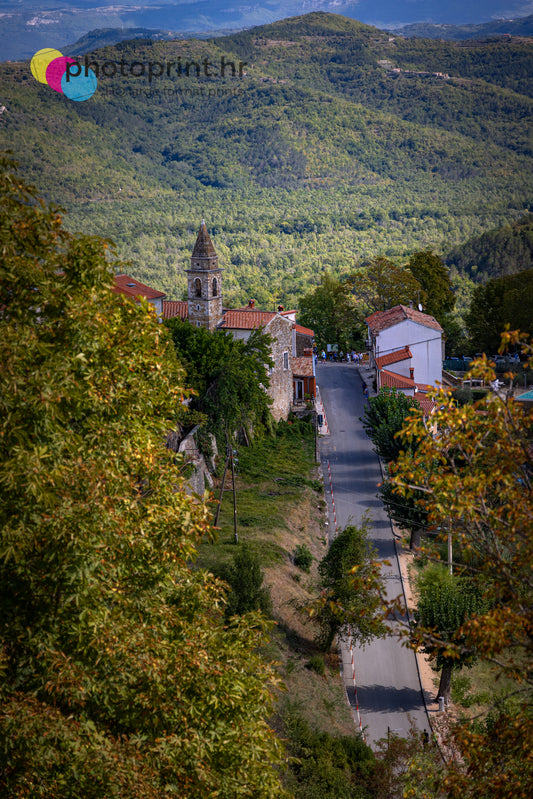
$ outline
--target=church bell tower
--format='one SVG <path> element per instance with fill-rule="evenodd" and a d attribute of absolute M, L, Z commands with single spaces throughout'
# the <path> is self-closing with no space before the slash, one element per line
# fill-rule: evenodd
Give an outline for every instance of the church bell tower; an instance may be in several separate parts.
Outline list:
<path fill-rule="evenodd" d="M 193 325 L 198 327 L 203 326 L 212 332 L 216 329 L 222 318 L 221 274 L 222 270 L 218 265 L 218 257 L 208 233 L 205 221 L 202 219 L 191 259 L 191 268 L 187 270 L 188 290 L 188 318 Z"/>

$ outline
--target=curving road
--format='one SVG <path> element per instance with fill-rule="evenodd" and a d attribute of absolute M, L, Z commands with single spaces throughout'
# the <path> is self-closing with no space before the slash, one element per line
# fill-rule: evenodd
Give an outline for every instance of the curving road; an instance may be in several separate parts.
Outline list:
<path fill-rule="evenodd" d="M 382 480 L 378 458 L 358 418 L 363 414 L 363 384 L 358 368 L 353 364 L 321 362 L 317 366 L 317 379 L 328 422 L 330 435 L 320 439 L 321 460 L 326 480 L 326 493 L 330 507 L 330 535 L 334 535 L 335 526 L 327 475 L 331 474 L 335 513 L 339 532 L 349 523 L 359 524 L 365 511 L 370 510 L 372 524 L 372 540 L 381 559 L 390 561 L 390 565 L 383 568 L 389 599 L 402 593 L 401 579 L 392 530 L 386 511 L 376 496 L 377 484 Z M 419 730 L 430 729 L 414 653 L 401 645 L 397 638 L 390 637 L 353 650 L 353 657 L 357 695 L 354 691 L 350 649 L 343 645 L 343 673 L 349 700 L 354 710 L 358 700 L 358 708 L 367 743 L 372 746 L 378 739 L 387 737 L 388 730 L 402 736 L 407 734 L 411 720 Z"/>

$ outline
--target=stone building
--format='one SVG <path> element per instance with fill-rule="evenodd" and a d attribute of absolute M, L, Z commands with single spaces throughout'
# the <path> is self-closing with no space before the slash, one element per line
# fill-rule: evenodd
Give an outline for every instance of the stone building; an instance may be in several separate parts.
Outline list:
<path fill-rule="evenodd" d="M 313 346 L 313 331 L 298 325 L 295 320 L 295 311 L 285 311 L 281 305 L 277 311 L 261 311 L 255 308 L 255 301 L 251 299 L 246 307 L 237 309 L 223 308 L 222 289 L 222 270 L 219 266 L 216 252 L 211 240 L 204 220 L 202 220 L 187 272 L 187 301 L 163 301 L 162 306 L 163 319 L 175 318 L 188 319 L 194 326 L 201 326 L 211 331 L 219 329 L 228 331 L 236 339 L 246 340 L 254 330 L 260 329 L 271 337 L 273 366 L 269 375 L 270 380 L 268 393 L 272 400 L 272 413 L 276 420 L 288 418 L 297 385 L 293 372 L 293 365 L 302 370 L 302 358 L 305 350 Z M 304 371 L 307 378 L 306 389 L 314 396 L 316 382 L 314 378 L 314 360 L 311 356 Z"/>
<path fill-rule="evenodd" d="M 212 332 L 218 327 L 223 315 L 221 285 L 221 278 L 222 270 L 218 265 L 218 257 L 210 238 L 204 220 L 202 220 L 191 258 L 191 267 L 187 271 L 188 293 L 188 319 L 194 326 L 206 328 Z"/>

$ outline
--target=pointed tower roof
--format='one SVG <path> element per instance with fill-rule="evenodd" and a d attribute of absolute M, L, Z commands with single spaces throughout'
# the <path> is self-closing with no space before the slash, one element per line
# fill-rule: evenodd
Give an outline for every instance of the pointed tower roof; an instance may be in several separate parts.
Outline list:
<path fill-rule="evenodd" d="M 191 258 L 216 257 L 216 252 L 209 235 L 204 219 L 202 219 L 193 251 Z"/>

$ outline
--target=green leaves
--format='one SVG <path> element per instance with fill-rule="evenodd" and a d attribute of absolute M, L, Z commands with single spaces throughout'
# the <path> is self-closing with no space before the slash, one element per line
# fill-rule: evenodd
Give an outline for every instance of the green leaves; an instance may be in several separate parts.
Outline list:
<path fill-rule="evenodd" d="M 322 595 L 312 610 L 320 626 L 320 631 L 317 637 L 319 644 L 325 651 L 329 650 L 336 635 L 351 636 L 363 643 L 387 633 L 383 618 L 381 597 L 383 593 L 383 585 L 378 563 L 374 559 L 375 553 L 369 541 L 369 521 L 365 518 L 359 527 L 352 525 L 348 526 L 333 540 L 327 553 L 319 563 L 318 570 L 321 580 Z"/>
<path fill-rule="evenodd" d="M 181 797 L 281 797 L 278 768 L 283 761 L 282 748 L 267 725 L 277 679 L 274 668 L 257 654 L 269 631 L 262 617 L 236 619 L 230 630 L 224 625 L 225 590 L 209 574 L 191 569 L 200 538 L 208 532 L 209 511 L 203 501 L 186 493 L 179 459 L 164 447 L 167 432 L 183 419 L 184 376 L 167 333 L 146 305 L 138 305 L 111 292 L 113 278 L 104 243 L 84 237 L 72 237 L 62 231 L 55 215 L 33 202 L 31 193 L 17 184 L 10 173 L 0 173 L 2 256 L 0 260 L 0 358 L 6 366 L 0 374 L 0 699 L 0 793 L 4 796 L 30 797 L 148 799 L 170 792 Z"/>
<path fill-rule="evenodd" d="M 362 321 L 357 312 L 347 284 L 332 276 L 329 272 L 325 272 L 322 278 L 321 285 L 305 295 L 300 302 L 300 314 L 299 319 L 302 324 L 314 330 L 319 348 L 325 348 L 327 344 L 338 344 L 340 349 L 345 350 L 355 346 L 362 338 Z"/>
<path fill-rule="evenodd" d="M 413 448 L 414 444 L 401 434 L 407 418 L 416 412 L 420 415 L 418 403 L 414 399 L 395 389 L 382 388 L 376 397 L 370 397 L 365 406 L 364 414 L 361 420 L 365 431 L 372 440 L 378 455 L 386 462 L 395 461 L 403 450 Z"/>
<path fill-rule="evenodd" d="M 500 333 L 508 325 L 523 330 L 526 335 L 533 331 L 531 311 L 533 300 L 533 269 L 527 269 L 515 275 L 507 275 L 489 280 L 486 284 L 476 287 L 473 293 L 470 307 L 465 320 L 473 347 L 493 356 L 500 344 Z"/>
<path fill-rule="evenodd" d="M 383 311 L 399 304 L 407 304 L 416 300 L 421 287 L 419 283 L 410 271 L 397 266 L 387 258 L 381 257 L 376 257 L 367 262 L 363 267 L 349 277 L 347 282 L 355 298 L 357 304 L 363 308 L 365 315 L 378 311 Z"/>
<path fill-rule="evenodd" d="M 265 389 L 269 384 L 268 369 L 271 364 L 270 339 L 260 331 L 253 331 L 247 341 L 234 340 L 231 335 L 223 331 L 210 332 L 202 328 L 195 328 L 187 322 L 175 319 L 167 323 L 172 335 L 177 357 L 187 370 L 188 381 L 196 395 L 191 402 L 191 407 L 207 415 L 208 429 L 224 441 L 225 432 L 231 433 L 242 427 L 248 429 L 265 422 L 268 414 L 270 401 Z"/>

